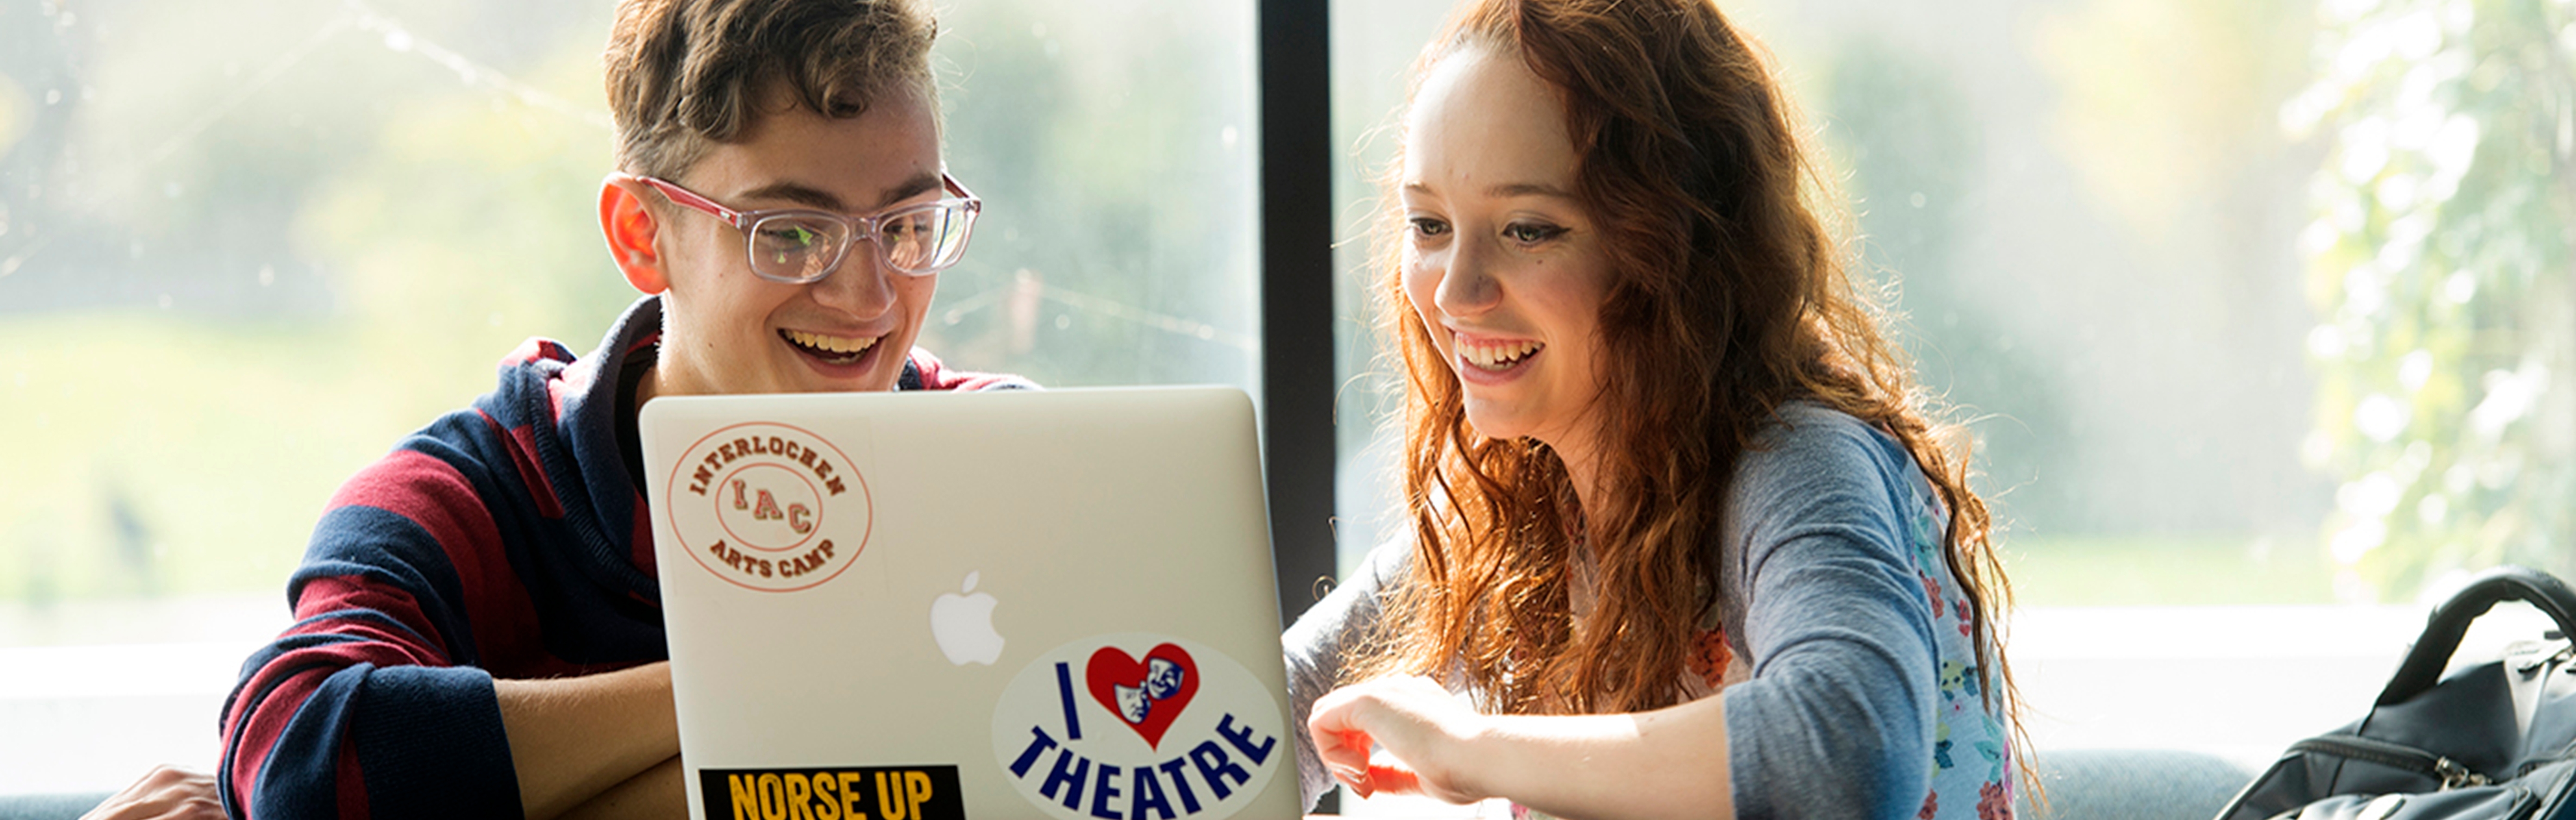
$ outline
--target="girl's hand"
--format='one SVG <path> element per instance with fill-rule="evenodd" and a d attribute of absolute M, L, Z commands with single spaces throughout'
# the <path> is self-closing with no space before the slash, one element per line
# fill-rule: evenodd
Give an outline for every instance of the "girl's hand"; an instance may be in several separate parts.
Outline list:
<path fill-rule="evenodd" d="M 1488 797 L 1484 790 L 1466 782 L 1477 767 L 1464 750 L 1485 732 L 1488 721 L 1431 680 L 1417 676 L 1399 676 L 1377 679 L 1335 690 L 1314 703 L 1308 727 L 1321 760 L 1334 777 L 1365 798 L 1377 792 L 1420 793 L 1452 803 L 1467 803 Z M 1372 745 L 1384 747 L 1388 756 L 1372 761 Z"/>
<path fill-rule="evenodd" d="M 206 774 L 170 765 L 161 765 L 154 768 L 135 783 L 111 797 L 82 816 L 82 820 L 222 820 L 224 814 L 214 778 Z"/>

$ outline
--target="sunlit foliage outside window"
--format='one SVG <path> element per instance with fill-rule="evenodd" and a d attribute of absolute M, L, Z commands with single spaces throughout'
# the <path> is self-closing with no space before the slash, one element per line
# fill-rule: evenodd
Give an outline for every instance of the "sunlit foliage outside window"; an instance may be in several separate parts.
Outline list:
<path fill-rule="evenodd" d="M 2306 462 L 2340 481 L 2324 535 L 2343 597 L 2411 599 L 2422 586 L 2503 561 L 2567 572 L 2576 564 L 2576 289 L 2571 289 L 2576 199 L 2576 4 L 2551 0 L 2330 0 L 2319 5 L 2313 84 L 2282 107 L 2283 128 L 2332 146 L 2312 179 L 2313 222 L 2299 236 L 2319 322 L 2306 339 L 2319 375 L 2314 430 L 2301 447 Z"/>

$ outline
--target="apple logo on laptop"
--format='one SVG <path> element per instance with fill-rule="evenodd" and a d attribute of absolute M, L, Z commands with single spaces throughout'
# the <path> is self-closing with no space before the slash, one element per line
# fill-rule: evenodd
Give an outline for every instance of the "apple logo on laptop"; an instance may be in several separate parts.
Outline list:
<path fill-rule="evenodd" d="M 1006 641 L 992 626 L 991 615 L 997 603 L 994 597 L 985 593 L 973 593 L 981 574 L 977 571 L 965 575 L 962 592 L 974 594 L 943 593 L 933 603 L 931 609 L 931 627 L 935 641 L 951 663 L 960 666 L 970 663 L 989 665 L 997 662 Z"/>

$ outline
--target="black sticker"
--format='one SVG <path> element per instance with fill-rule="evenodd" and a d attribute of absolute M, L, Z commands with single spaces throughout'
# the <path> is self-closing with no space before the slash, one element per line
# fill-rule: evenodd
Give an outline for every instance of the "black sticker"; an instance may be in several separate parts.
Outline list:
<path fill-rule="evenodd" d="M 954 765 L 894 767 L 700 770 L 701 786 L 707 820 L 964 820 L 958 772 Z"/>

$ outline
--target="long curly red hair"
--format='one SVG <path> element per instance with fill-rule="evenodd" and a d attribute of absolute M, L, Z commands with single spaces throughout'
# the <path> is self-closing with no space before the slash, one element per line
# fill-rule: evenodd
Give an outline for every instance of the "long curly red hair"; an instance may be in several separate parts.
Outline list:
<path fill-rule="evenodd" d="M 1598 600 L 1578 630 L 1569 600 L 1576 546 L 1564 517 L 1573 496 L 1567 467 L 1540 441 L 1482 437 L 1466 419 L 1460 384 L 1404 293 L 1399 242 L 1391 235 L 1380 297 L 1383 329 L 1394 339 L 1406 377 L 1404 487 L 1417 545 L 1411 576 L 1396 583 L 1379 633 L 1359 649 L 1351 677 L 1396 671 L 1466 679 L 1493 712 L 1614 714 L 1676 704 L 1695 629 L 1718 590 L 1707 584 L 1726 493 L 1739 460 L 1786 401 L 1808 400 L 1853 416 L 1896 437 L 1924 471 L 1949 511 L 1944 558 L 1966 595 L 1981 665 L 2009 721 L 2018 703 L 1992 621 L 2009 607 L 2009 588 L 1992 542 L 1986 505 L 1970 488 L 1960 428 L 1937 420 L 1930 399 L 1912 386 L 1908 359 L 1877 330 L 1882 308 L 1851 281 L 1843 251 L 1818 213 L 1843 213 L 1801 146 L 1795 121 L 1765 60 L 1708 0 L 1484 0 L 1461 9 L 1415 67 L 1418 78 L 1447 56 L 1471 49 L 1519 57 L 1561 94 L 1579 159 L 1577 197 L 1601 227 L 1614 281 L 1600 314 L 1604 372 L 1598 406 L 1602 489 L 1584 512 Z"/>

